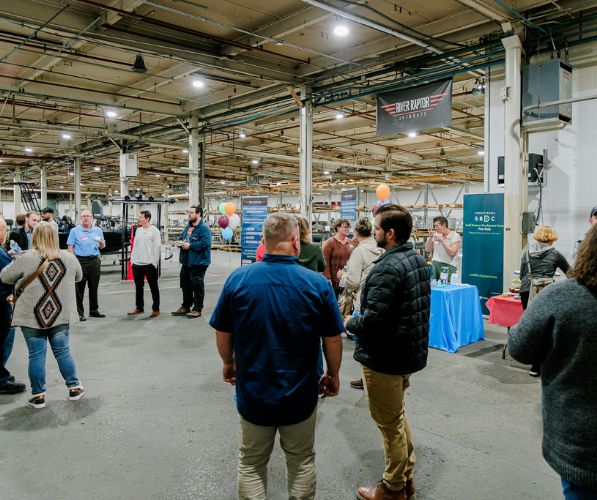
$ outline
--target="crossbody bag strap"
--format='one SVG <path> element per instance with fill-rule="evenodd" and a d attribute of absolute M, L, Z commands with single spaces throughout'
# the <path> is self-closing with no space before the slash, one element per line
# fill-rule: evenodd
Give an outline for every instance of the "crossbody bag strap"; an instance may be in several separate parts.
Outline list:
<path fill-rule="evenodd" d="M 45 260 L 33 274 L 29 276 L 25 282 L 16 290 L 16 297 L 20 296 L 29 285 L 46 269 L 50 262 L 49 259 L 45 259 Z"/>
<path fill-rule="evenodd" d="M 528 248 L 527 249 L 527 265 L 529 277 L 530 280 L 532 280 L 532 271 L 530 263 L 530 254 Z"/>

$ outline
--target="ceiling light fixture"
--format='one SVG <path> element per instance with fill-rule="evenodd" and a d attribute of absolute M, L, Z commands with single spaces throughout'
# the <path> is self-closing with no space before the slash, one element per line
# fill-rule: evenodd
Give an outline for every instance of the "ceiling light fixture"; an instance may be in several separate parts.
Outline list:
<path fill-rule="evenodd" d="M 107 118 L 117 118 L 117 114 L 116 112 L 112 110 L 107 110 L 105 114 Z"/>
<path fill-rule="evenodd" d="M 69 172 L 69 176 L 74 176 L 74 173 L 73 172 Z"/>
<path fill-rule="evenodd" d="M 25 148 L 24 146 L 24 151 L 28 153 L 34 152 L 32 151 L 34 150 L 30 147 L 26 146 Z"/>
<path fill-rule="evenodd" d="M 413 138 L 417 136 L 417 133 L 415 132 L 409 132 L 408 135 L 409 138 Z"/>
<path fill-rule="evenodd" d="M 348 35 L 349 33 L 349 29 L 346 25 L 340 24 L 336 26 L 335 26 L 333 31 L 336 36 L 340 37 L 344 37 Z"/>
<path fill-rule="evenodd" d="M 147 68 L 145 64 L 144 60 L 141 54 L 137 54 L 137 55 L 133 64 L 131 67 L 131 70 L 138 73 L 145 73 L 147 72 Z"/>
<path fill-rule="evenodd" d="M 258 159 L 255 159 L 251 160 L 251 162 L 254 166 L 255 165 L 259 164 L 259 160 Z"/>
<path fill-rule="evenodd" d="M 160 174 L 155 174 L 155 177 L 159 178 L 160 176 Z"/>
<path fill-rule="evenodd" d="M 62 133 L 61 135 L 62 139 L 66 140 L 70 140 L 72 139 L 72 135 L 68 133 Z"/>
<path fill-rule="evenodd" d="M 345 115 L 343 113 L 339 113 L 335 115 L 335 118 L 338 120 L 343 119 Z"/>
<path fill-rule="evenodd" d="M 222 180 L 221 179 L 220 184 L 224 185 L 226 182 L 225 180 Z"/>
<path fill-rule="evenodd" d="M 242 138 L 246 138 L 246 133 L 242 131 L 239 132 L 239 137 Z"/>
<path fill-rule="evenodd" d="M 185 149 L 182 149 L 182 153 L 184 154 L 188 154 L 189 150 L 187 148 L 183 148 Z"/>
<path fill-rule="evenodd" d="M 326 170 L 326 171 L 323 172 L 324 175 L 329 175 L 330 173 L 330 172 Z"/>
<path fill-rule="evenodd" d="M 114 190 L 114 193 L 117 194 L 120 192 L 118 190 Z"/>
<path fill-rule="evenodd" d="M 194 79 L 192 82 L 192 86 L 196 88 L 202 88 L 205 86 L 205 82 L 203 80 L 199 79 Z"/>
<path fill-rule="evenodd" d="M 61 189 L 64 189 L 64 186 L 62 185 L 58 187 Z"/>
<path fill-rule="evenodd" d="M 485 154 L 484 150 L 481 150 L 477 152 L 478 155 L 483 156 Z"/>
<path fill-rule="evenodd" d="M 97 172 L 101 171 L 101 168 L 99 166 L 95 166 L 94 165 L 93 170 Z"/>

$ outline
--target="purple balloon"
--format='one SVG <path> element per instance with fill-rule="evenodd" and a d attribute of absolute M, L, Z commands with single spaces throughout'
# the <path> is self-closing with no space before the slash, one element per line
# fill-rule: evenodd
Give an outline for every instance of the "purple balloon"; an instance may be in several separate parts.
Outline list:
<path fill-rule="evenodd" d="M 229 226 L 229 220 L 228 216 L 224 215 L 223 215 L 219 217 L 217 222 L 218 222 L 219 227 L 223 229 Z"/>

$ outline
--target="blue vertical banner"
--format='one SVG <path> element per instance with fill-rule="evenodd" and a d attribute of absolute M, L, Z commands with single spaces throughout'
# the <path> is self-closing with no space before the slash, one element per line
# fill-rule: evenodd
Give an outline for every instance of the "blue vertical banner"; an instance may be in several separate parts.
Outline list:
<path fill-rule="evenodd" d="M 497 194 L 464 194 L 464 216 L 462 274 L 462 282 L 476 286 L 478 289 L 484 314 L 490 314 L 485 304 L 488 299 L 503 292 L 503 262 L 504 240 L 504 196 L 501 192 Z"/>
<path fill-rule="evenodd" d="M 357 216 L 357 205 L 358 189 L 352 189 L 342 190 L 341 193 L 340 218 L 349 220 L 353 226 L 356 222 Z"/>
<path fill-rule="evenodd" d="M 242 209 L 241 249 L 241 265 L 248 264 L 255 262 L 257 248 L 261 241 L 263 224 L 268 215 L 268 196 L 244 196 L 241 201 Z"/>

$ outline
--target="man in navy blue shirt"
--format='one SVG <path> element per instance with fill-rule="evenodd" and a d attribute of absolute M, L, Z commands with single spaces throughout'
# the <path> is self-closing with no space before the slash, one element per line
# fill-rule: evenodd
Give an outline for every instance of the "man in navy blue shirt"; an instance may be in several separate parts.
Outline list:
<path fill-rule="evenodd" d="M 180 248 L 179 261 L 181 265 L 180 278 L 180 286 L 183 292 L 183 302 L 180 308 L 171 313 L 176 316 L 185 315 L 190 318 L 196 318 L 201 316 L 204 303 L 204 277 L 207 269 L 211 262 L 211 233 L 208 226 L 202 219 L 203 211 L 202 207 L 194 205 L 188 210 L 188 223 L 176 244 Z"/>
<path fill-rule="evenodd" d="M 241 436 L 238 471 L 238 499 L 266 498 L 267 466 L 277 432 L 286 455 L 289 498 L 314 499 L 316 479 L 314 455 L 314 437 L 318 392 L 324 397 L 337 395 L 339 390 L 339 371 L 342 354 L 341 332 L 345 331 L 332 287 L 325 278 L 299 265 L 300 241 L 297 222 L 293 215 L 279 213 L 271 215 L 264 223 L 263 230 L 266 252 L 263 261 L 237 269 L 228 277 L 209 324 L 215 328 L 218 351 L 223 361 L 223 379 L 236 386 L 237 409 L 240 415 Z M 325 375 L 319 380 L 317 368 L 322 338 L 327 367 Z"/>

